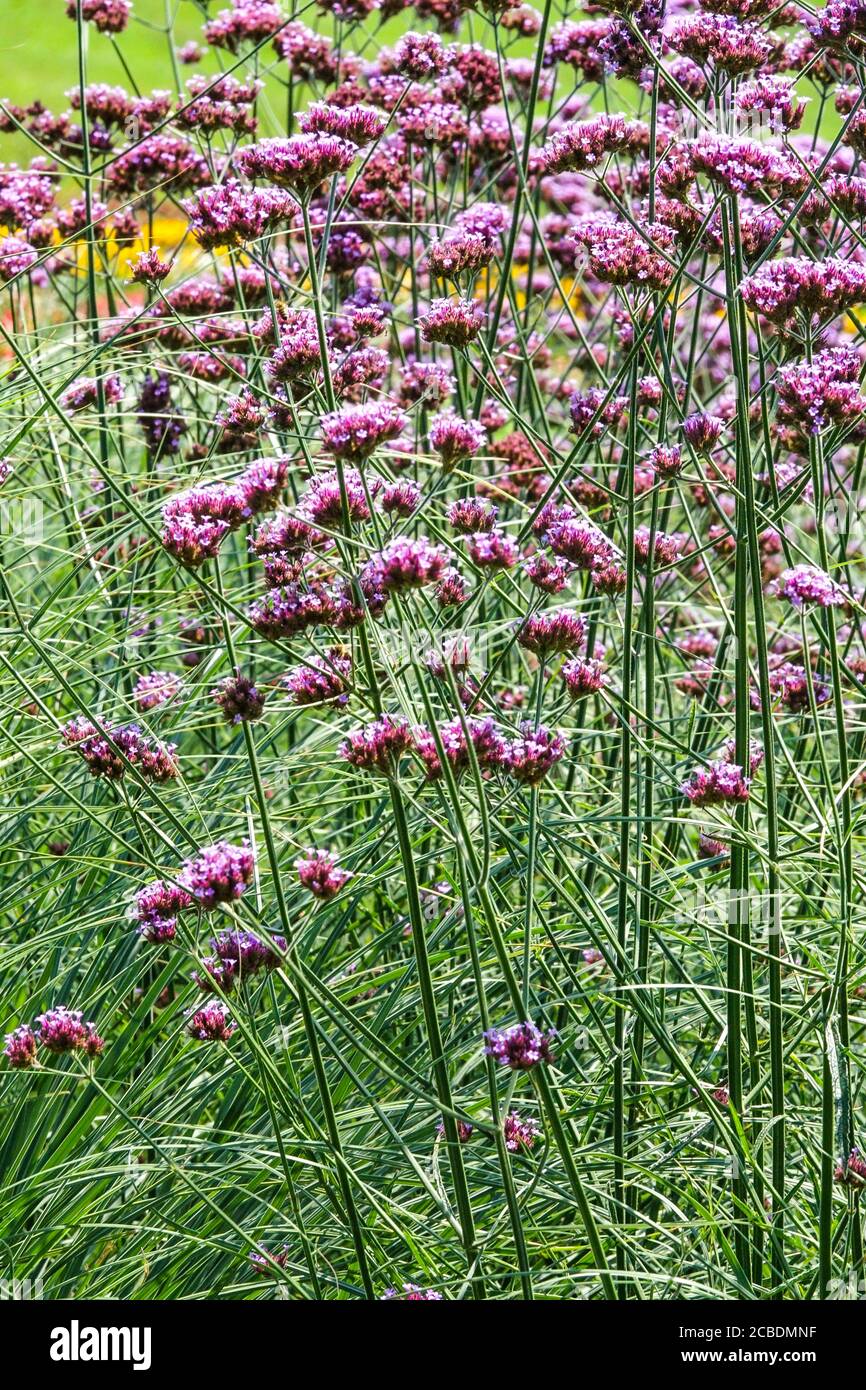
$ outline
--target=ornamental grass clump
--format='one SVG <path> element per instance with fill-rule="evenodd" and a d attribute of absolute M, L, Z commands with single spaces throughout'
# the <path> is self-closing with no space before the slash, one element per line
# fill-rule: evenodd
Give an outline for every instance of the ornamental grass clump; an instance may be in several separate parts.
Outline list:
<path fill-rule="evenodd" d="M 754 0 L 635 0 L 587 6 L 321 0 L 316 11 L 254 0 L 148 10 L 126 0 L 51 0 L 70 74 L 64 97 L 34 88 L 0 105 L 0 558 L 4 937 L 1 1143 L 12 1186 L 0 1212 L 4 1261 L 55 1299 L 694 1300 L 828 1298 L 862 1261 L 866 727 L 866 307 L 864 10 L 843 0 L 807 12 Z M 139 81 L 140 47 L 157 28 L 165 63 L 160 82 Z"/>

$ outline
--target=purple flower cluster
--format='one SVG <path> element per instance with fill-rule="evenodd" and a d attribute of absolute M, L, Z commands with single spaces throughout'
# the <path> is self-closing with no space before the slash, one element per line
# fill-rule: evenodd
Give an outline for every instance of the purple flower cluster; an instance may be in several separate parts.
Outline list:
<path fill-rule="evenodd" d="M 212 693 L 215 703 L 219 706 L 225 722 L 235 725 L 240 723 L 257 721 L 263 716 L 266 696 L 249 677 L 240 674 L 226 677 Z"/>
<path fill-rule="evenodd" d="M 534 727 L 528 720 L 520 724 L 519 733 L 512 741 L 508 749 L 507 769 L 510 776 L 523 785 L 534 787 L 544 780 L 551 770 L 565 756 L 566 744 L 562 734 L 552 732 L 543 726 Z"/>
<path fill-rule="evenodd" d="M 187 428 L 183 418 L 174 411 L 172 403 L 171 381 L 167 373 L 160 372 L 152 376 L 148 371 L 145 375 L 137 404 L 137 414 L 148 451 L 154 459 L 179 452 L 182 436 Z"/>
<path fill-rule="evenodd" d="M 253 463 L 231 484 L 221 482 L 193 488 L 172 497 L 163 505 L 162 516 L 164 524 L 162 542 L 167 551 L 188 568 L 197 568 L 210 559 L 216 558 L 224 538 L 255 514 L 273 509 L 277 506 L 287 479 L 289 460 L 268 458 Z"/>
<path fill-rule="evenodd" d="M 487 439 L 487 434 L 482 425 L 474 421 L 467 421 L 452 413 L 444 413 L 435 417 L 431 424 L 429 432 L 430 444 L 440 457 L 443 466 L 447 471 L 453 468 L 460 462 L 470 458 L 482 451 Z"/>
<path fill-rule="evenodd" d="M 315 897 L 326 900 L 334 897 L 353 876 L 351 872 L 341 868 L 332 854 L 327 851 L 310 849 L 294 863 L 302 886 Z"/>
<path fill-rule="evenodd" d="M 233 180 L 202 189 L 184 203 L 192 234 L 204 249 L 239 246 L 257 241 L 292 217 L 294 204 L 288 195 L 276 189 L 251 189 Z"/>
<path fill-rule="evenodd" d="M 273 936 L 273 947 L 249 930 L 227 930 L 210 940 L 212 953 L 201 958 L 201 970 L 193 972 L 193 979 L 201 991 L 208 993 L 219 991 L 226 994 L 231 993 L 237 981 L 253 976 L 263 971 L 274 971 L 280 965 L 280 954 L 286 951 L 286 940 L 279 936 Z"/>
<path fill-rule="evenodd" d="M 750 791 L 750 778 L 744 775 L 741 766 L 729 761 L 714 761 L 693 770 L 688 779 L 680 788 L 682 795 L 696 807 L 707 807 L 717 805 L 734 805 L 748 800 Z"/>
<path fill-rule="evenodd" d="M 236 1026 L 231 1019 L 225 1006 L 221 1001 L 210 1001 L 202 1006 L 190 1011 L 186 1025 L 189 1035 L 197 1041 L 212 1042 L 226 1042 L 231 1038 Z"/>
<path fill-rule="evenodd" d="M 193 906 L 193 901 L 189 893 L 178 884 L 159 879 L 137 891 L 134 902 L 134 916 L 142 936 L 151 943 L 158 944 L 173 940 L 176 936 L 178 915 Z"/>
<path fill-rule="evenodd" d="M 268 139 L 242 149 L 236 157 L 236 165 L 241 172 L 251 179 L 262 179 L 291 191 L 300 198 L 307 198 L 330 177 L 349 168 L 357 156 L 357 146 L 346 139 L 327 134 L 312 134 Z"/>
<path fill-rule="evenodd" d="M 393 717 L 386 714 L 369 725 L 357 728 L 351 732 L 340 748 L 340 755 L 355 768 L 390 776 L 394 774 L 401 758 L 414 747 L 414 739 L 407 721 L 400 717 Z"/>
<path fill-rule="evenodd" d="M 293 702 L 298 705 L 327 704 L 343 705 L 347 703 L 352 667 L 351 658 L 339 648 L 331 648 L 324 657 L 313 656 L 304 664 L 291 671 L 284 679 L 284 683 L 291 693 Z"/>
<path fill-rule="evenodd" d="M 84 760 L 92 776 L 112 781 L 122 781 L 131 766 L 144 780 L 158 784 L 174 780 L 179 774 L 175 744 L 162 742 L 146 734 L 135 724 L 117 726 L 105 725 L 102 732 L 85 717 L 78 717 L 65 726 L 61 733 L 65 744 L 76 751 Z"/>
<path fill-rule="evenodd" d="M 504 1118 L 503 1129 L 506 1150 L 513 1153 L 527 1152 L 532 1149 L 536 1141 L 541 1135 L 541 1131 L 537 1121 L 532 1118 L 521 1118 L 517 1112 L 512 1111 Z"/>
<path fill-rule="evenodd" d="M 84 1021 L 82 1012 L 69 1010 L 64 1006 L 56 1006 L 35 1019 L 33 1026 L 21 1025 L 6 1036 L 4 1053 L 10 1066 L 17 1069 L 29 1069 L 38 1063 L 38 1047 L 51 1054 L 79 1053 L 92 1060 L 98 1058 L 104 1050 L 105 1044 L 94 1023 Z"/>
<path fill-rule="evenodd" d="M 797 315 L 825 320 L 843 313 L 847 309 L 866 300 L 866 267 L 854 261 L 835 258 L 815 260 L 800 255 L 767 262 L 753 275 L 744 280 L 741 287 L 742 298 L 748 307 L 772 322 L 784 325 Z"/>
<path fill-rule="evenodd" d="M 423 339 L 429 343 L 438 343 L 461 349 L 466 348 L 479 334 L 484 324 L 485 316 L 483 307 L 476 301 L 437 299 L 420 319 L 420 328 Z"/>
<path fill-rule="evenodd" d="M 814 566 L 806 564 L 799 564 L 790 569 L 785 570 L 778 580 L 776 587 L 779 595 L 789 600 L 794 607 L 799 609 L 812 604 L 822 607 L 828 607 L 845 603 L 845 596 L 832 578 L 822 570 Z"/>
<path fill-rule="evenodd" d="M 860 393 L 860 358 L 855 348 L 837 347 L 818 352 L 811 363 L 800 363 L 780 368 L 776 383 L 779 400 L 778 419 L 783 422 L 795 422 L 809 434 L 817 434 L 828 427 L 854 421 L 862 421 L 866 415 L 866 399 Z"/>
<path fill-rule="evenodd" d="M 519 630 L 517 640 L 521 646 L 543 658 L 558 653 L 572 652 L 580 646 L 584 638 L 585 624 L 578 614 L 565 610 L 555 610 L 532 615 L 526 619 Z"/>
<path fill-rule="evenodd" d="M 453 772 L 458 774 L 470 767 L 473 759 L 482 771 L 508 767 L 509 746 L 492 717 L 462 719 L 458 717 L 437 726 L 438 740 L 430 730 L 422 728 L 415 731 L 414 737 L 416 750 L 424 763 L 428 780 L 435 780 L 441 777 L 443 769 L 440 749 Z"/>
<path fill-rule="evenodd" d="M 551 1047 L 556 1035 L 555 1030 L 544 1031 L 531 1022 L 527 1021 L 502 1029 L 492 1029 L 484 1034 L 485 1053 L 501 1065 L 516 1071 L 531 1069 L 539 1065 L 551 1064 L 554 1060 Z"/>
<path fill-rule="evenodd" d="M 190 895 L 196 904 L 206 911 L 211 911 L 222 904 L 234 902 L 243 895 L 245 889 L 252 881 L 255 870 L 255 859 L 249 843 L 244 840 L 240 846 L 221 841 L 202 849 L 194 858 L 185 862 L 179 876 L 179 883 Z"/>
<path fill-rule="evenodd" d="M 67 0 L 66 11 L 67 17 L 74 20 L 80 12 L 82 21 L 92 23 L 99 32 L 114 34 L 122 32 L 126 28 L 132 9 L 131 0 Z"/>
<path fill-rule="evenodd" d="M 143 674 L 137 679 L 133 694 L 138 708 L 141 712 L 146 713 L 168 703 L 178 695 L 182 687 L 180 678 L 171 672 L 153 671 Z"/>
<path fill-rule="evenodd" d="M 104 404 L 113 404 L 122 399 L 123 389 L 119 378 L 112 373 L 101 381 L 90 378 L 82 378 L 71 385 L 61 396 L 61 404 L 71 413 L 76 413 L 96 405 L 101 393 Z"/>
<path fill-rule="evenodd" d="M 361 463 L 383 444 L 398 437 L 406 426 L 406 417 L 400 409 L 386 403 L 372 402 L 364 405 L 350 406 L 324 416 L 321 423 L 323 439 L 328 450 L 338 458 L 355 463 Z"/>

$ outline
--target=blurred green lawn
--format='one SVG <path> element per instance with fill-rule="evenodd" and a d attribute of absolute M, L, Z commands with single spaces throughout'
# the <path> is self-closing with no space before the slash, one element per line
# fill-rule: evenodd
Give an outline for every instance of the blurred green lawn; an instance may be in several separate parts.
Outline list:
<path fill-rule="evenodd" d="M 67 91 L 78 84 L 77 25 L 65 16 L 66 0 L 0 0 L 0 98 L 24 105 L 37 99 L 56 113 L 68 109 Z M 122 53 L 140 91 L 174 87 L 171 53 L 165 26 L 172 21 L 176 44 L 202 38 L 203 14 L 195 0 L 133 0 L 133 17 L 126 31 L 115 40 L 87 25 L 87 81 L 121 84 L 129 89 L 133 86 L 120 58 Z M 24 164 L 37 152 L 24 136 L 5 134 L 0 141 L 0 163 L 15 159 Z M 401 14 L 377 31 L 371 57 L 378 43 L 392 43 L 410 22 Z M 182 71 L 182 81 L 194 72 L 214 73 L 232 61 L 231 55 L 209 53 L 202 64 Z M 838 131 L 840 120 L 830 102 L 821 114 L 821 134 L 829 139 Z M 312 27 L 329 31 L 330 19 L 312 6 L 302 18 Z M 514 55 L 529 56 L 535 52 L 535 40 L 520 40 L 510 49 Z M 284 100 L 270 83 L 264 99 L 270 97 L 278 124 Z M 808 84 L 801 83 L 802 95 L 815 96 Z M 807 128 L 814 117 L 813 107 L 807 114 Z M 625 106 L 629 107 L 634 95 L 630 90 Z"/>
<path fill-rule="evenodd" d="M 56 114 L 68 109 L 67 90 L 78 86 L 77 24 L 65 16 L 66 0 L 0 0 L 0 98 L 25 106 L 37 99 Z M 133 14 L 128 28 L 115 40 L 87 25 L 87 80 L 121 85 L 132 91 L 133 84 L 124 68 L 124 59 L 140 92 L 147 92 L 155 88 L 175 88 L 171 51 L 166 31 L 167 22 L 173 24 L 175 46 L 193 39 L 202 42 L 203 13 L 194 0 L 133 0 Z M 0 139 L 0 162 L 28 162 L 37 152 L 27 138 L 11 132 Z M 259 109 L 263 117 L 262 133 L 276 133 L 281 127 L 285 100 L 278 83 L 267 84 L 264 96 L 265 107 L 269 97 L 273 105 L 270 112 Z M 216 73 L 236 60 L 228 53 L 209 52 L 201 64 L 180 70 L 182 83 L 194 73 Z M 372 58 L 379 44 L 392 43 L 407 26 L 407 19 L 401 14 L 378 28 L 369 54 Z M 332 21 L 312 4 L 307 5 L 302 21 L 322 32 L 332 32 Z M 533 51 L 530 40 L 513 51 Z M 266 62 L 274 57 L 269 44 L 264 51 Z"/>
<path fill-rule="evenodd" d="M 65 0 L 2 0 L 0 7 L 0 93 L 10 101 L 25 104 L 37 98 L 53 111 L 67 109 L 65 92 L 78 82 L 76 23 L 65 16 Z M 134 0 L 133 20 L 117 42 L 142 90 L 172 85 L 169 46 L 164 31 L 166 15 L 175 16 L 175 32 L 179 42 L 201 37 L 202 17 L 199 7 L 188 0 Z M 88 80 L 130 85 L 111 38 L 88 26 Z"/>

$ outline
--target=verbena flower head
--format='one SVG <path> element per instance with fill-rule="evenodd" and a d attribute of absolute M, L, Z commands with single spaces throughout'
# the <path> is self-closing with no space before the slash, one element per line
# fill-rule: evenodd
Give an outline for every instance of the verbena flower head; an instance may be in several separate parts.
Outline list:
<path fill-rule="evenodd" d="M 37 1064 L 37 1039 L 30 1025 L 20 1025 L 5 1037 L 4 1054 L 10 1066 L 15 1069 L 28 1069 Z"/>
<path fill-rule="evenodd" d="M 122 398 L 123 390 L 120 378 L 115 374 L 111 374 L 101 380 L 94 378 L 82 378 L 67 389 L 61 397 L 61 404 L 70 412 L 75 413 L 94 406 L 98 403 L 101 390 L 103 399 L 106 404 L 116 403 Z"/>
<path fill-rule="evenodd" d="M 560 673 L 569 695 L 574 699 L 582 698 L 588 695 L 597 693 L 605 687 L 608 681 L 603 664 L 595 659 L 575 657 L 563 665 Z"/>
<path fill-rule="evenodd" d="M 546 657 L 556 653 L 566 653 L 575 650 L 583 641 L 585 625 L 580 616 L 567 610 L 557 610 L 529 616 L 518 630 L 517 640 L 521 646 L 541 657 Z"/>
<path fill-rule="evenodd" d="M 294 636 L 316 625 L 340 626 L 341 609 L 338 598 L 330 591 L 320 586 L 304 591 L 292 582 L 272 589 L 249 607 L 249 619 L 252 627 L 262 635 L 273 640 Z"/>
<path fill-rule="evenodd" d="M 792 713 L 801 714 L 811 709 L 811 705 L 813 698 L 817 708 L 832 700 L 832 692 L 829 685 L 798 663 L 785 662 L 771 670 L 769 677 L 769 686 L 773 698 Z"/>
<path fill-rule="evenodd" d="M 419 485 L 408 479 L 387 485 L 383 488 L 379 501 L 379 506 L 383 512 L 400 517 L 409 517 L 417 510 L 422 498 L 421 490 Z"/>
<path fill-rule="evenodd" d="M 228 977 L 233 981 L 237 977 L 256 974 L 263 970 L 268 971 L 275 970 L 281 961 L 278 952 L 284 952 L 286 948 L 285 938 L 274 936 L 272 946 L 250 931 L 232 929 L 221 933 L 211 941 L 215 961 L 230 968 Z"/>
<path fill-rule="evenodd" d="M 683 424 L 683 433 L 688 444 L 700 455 L 708 455 L 720 439 L 724 426 L 724 422 L 720 417 L 702 412 L 697 412 L 687 417 Z"/>
<path fill-rule="evenodd" d="M 447 56 L 440 37 L 433 33 L 418 33 L 410 31 L 401 37 L 394 50 L 394 61 L 396 70 L 405 76 L 415 80 L 423 80 L 439 76 L 447 67 Z"/>
<path fill-rule="evenodd" d="M 103 733 L 87 719 L 80 716 L 66 725 L 62 731 L 63 741 L 83 758 L 92 776 L 114 781 L 122 781 L 131 767 L 146 781 L 161 783 L 172 780 L 180 774 L 176 758 L 176 745 L 151 738 L 135 724 L 120 726 L 105 725 Z"/>
<path fill-rule="evenodd" d="M 179 876 L 179 882 L 197 904 L 207 912 L 224 903 L 230 903 L 240 898 L 253 879 L 255 864 L 253 852 L 247 840 L 236 846 L 223 840 L 203 849 L 193 858 L 185 862 Z"/>
<path fill-rule="evenodd" d="M 507 771 L 516 781 L 529 786 L 536 786 L 546 777 L 553 767 L 564 756 L 566 749 L 565 739 L 561 734 L 552 732 L 544 726 L 534 727 L 528 720 L 520 724 L 519 734 L 512 742 L 508 751 Z"/>
<path fill-rule="evenodd" d="M 348 698 L 348 685 L 352 669 L 352 662 L 348 654 L 336 648 L 331 648 L 324 657 L 312 656 L 305 664 L 294 669 L 285 678 L 284 683 L 291 693 L 293 702 L 297 705 L 324 704 L 346 705 Z"/>
<path fill-rule="evenodd" d="M 459 461 L 473 457 L 484 447 L 487 437 L 485 429 L 477 422 L 464 420 L 454 414 L 446 413 L 435 417 L 431 424 L 429 432 L 430 443 L 439 456 L 445 469 L 453 468 Z"/>
<path fill-rule="evenodd" d="M 240 486 L 218 483 L 209 486 L 192 488 L 169 499 L 163 506 L 162 513 L 163 523 L 162 542 L 167 551 L 189 568 L 197 568 L 207 560 L 216 557 L 224 537 L 240 525 L 252 510 Z"/>
<path fill-rule="evenodd" d="M 57 1055 L 72 1052 L 80 1052 L 90 1058 L 97 1058 L 104 1051 L 104 1042 L 92 1022 L 84 1022 L 82 1012 L 69 1010 L 64 1006 L 56 1006 L 35 1019 L 38 1044 L 49 1052 Z"/>
<path fill-rule="evenodd" d="M 757 124 L 765 120 L 770 131 L 781 132 L 796 130 L 801 125 L 806 108 L 806 100 L 798 97 L 795 84 L 791 79 L 762 76 L 745 83 L 738 88 L 735 99 L 736 108 L 740 113 L 757 118 Z"/>
<path fill-rule="evenodd" d="M 334 897 L 353 876 L 351 872 L 341 868 L 334 856 L 327 851 L 310 849 L 294 863 L 302 886 L 319 899 L 327 900 Z"/>
<path fill-rule="evenodd" d="M 398 437 L 406 427 L 406 416 L 400 409 L 389 403 L 371 402 L 366 404 L 346 407 L 323 416 L 321 422 L 323 440 L 328 450 L 338 458 L 357 463 L 362 462 L 384 443 Z"/>
<path fill-rule="evenodd" d="M 441 579 L 447 567 L 447 552 L 441 547 L 432 545 L 426 539 L 410 540 L 401 537 L 389 542 L 383 550 L 372 557 L 362 574 L 361 582 L 364 593 L 371 596 L 381 591 L 387 594 L 398 593 L 436 583 Z"/>
<path fill-rule="evenodd" d="M 669 447 L 660 445 L 653 450 L 650 456 L 650 463 L 657 475 L 666 481 L 678 477 L 682 470 L 684 462 L 680 448 L 676 446 Z"/>
<path fill-rule="evenodd" d="M 223 9 L 207 21 L 203 31 L 206 42 L 215 47 L 224 48 L 233 53 L 247 44 L 255 44 L 277 33 L 285 20 L 279 5 L 267 0 L 233 0 L 233 8 Z"/>
<path fill-rule="evenodd" d="M 838 1165 L 834 1171 L 834 1181 L 848 1186 L 856 1191 L 866 1187 L 866 1162 L 858 1148 L 853 1148 L 843 1162 Z"/>
<path fill-rule="evenodd" d="M 338 137 L 360 147 L 367 146 L 380 138 L 386 128 L 386 118 L 374 109 L 360 105 L 337 107 L 321 101 L 313 104 L 299 118 L 300 129 L 306 134 L 326 134 Z"/>
<path fill-rule="evenodd" d="M 186 430 L 186 423 L 173 407 L 171 381 L 167 373 L 161 372 L 154 375 L 147 371 L 144 378 L 137 404 L 137 416 L 149 454 L 154 458 L 177 453 L 180 448 L 181 439 Z"/>
<path fill-rule="evenodd" d="M 327 134 L 302 134 L 285 138 L 271 138 L 243 148 L 236 157 L 236 165 L 250 179 L 263 179 L 290 190 L 303 199 L 333 175 L 347 170 L 357 157 L 357 146 L 338 136 Z"/>
<path fill-rule="evenodd" d="M 477 337 L 485 322 L 485 313 L 483 307 L 475 301 L 436 299 L 420 320 L 420 330 L 425 342 L 446 344 L 458 348 L 464 348 Z"/>
<path fill-rule="evenodd" d="M 466 549 L 469 557 L 475 565 L 482 569 L 493 570 L 511 569 L 517 562 L 519 553 L 515 540 L 495 528 L 474 533 L 466 537 Z"/>
<path fill-rule="evenodd" d="M 535 587 L 547 594 L 559 594 L 566 588 L 576 568 L 567 560 L 554 560 L 540 550 L 530 557 L 524 567 L 526 575 Z"/>
<path fill-rule="evenodd" d="M 190 1011 L 187 1022 L 187 1030 L 191 1037 L 199 1041 L 208 1042 L 226 1042 L 231 1038 L 236 1026 L 231 1019 L 225 1005 L 219 1001 L 212 1001 L 197 1009 Z"/>
<path fill-rule="evenodd" d="M 448 566 L 435 590 L 437 601 L 442 608 L 446 609 L 462 605 L 469 596 L 469 591 L 465 581 L 457 568 L 453 566 Z"/>
<path fill-rule="evenodd" d="M 171 263 L 161 260 L 157 247 L 148 251 L 139 253 L 135 261 L 131 263 L 130 272 L 131 279 L 136 282 L 154 285 L 162 282 L 171 272 Z"/>
<path fill-rule="evenodd" d="M 215 703 L 219 706 L 225 722 L 235 725 L 245 722 L 253 722 L 259 720 L 264 712 L 266 696 L 248 676 L 240 675 L 226 677 L 212 693 Z"/>
<path fill-rule="evenodd" d="M 448 520 L 454 530 L 461 534 L 469 534 L 492 531 L 495 526 L 498 508 L 478 498 L 472 497 L 459 499 L 453 503 L 448 512 Z"/>
<path fill-rule="evenodd" d="M 474 1132 L 474 1126 L 470 1123 L 461 1119 L 456 1119 L 455 1123 L 457 1131 L 458 1142 L 462 1144 L 468 1142 Z M 441 1137 L 445 1137 L 445 1126 L 444 1121 L 439 1121 L 436 1128 L 437 1135 Z"/>
<path fill-rule="evenodd" d="M 138 676 L 133 693 L 138 710 L 148 712 L 170 702 L 179 694 L 182 687 L 181 679 L 173 673 L 164 671 L 154 671 Z"/>
<path fill-rule="evenodd" d="M 704 64 L 709 58 L 719 70 L 732 75 L 749 72 L 761 66 L 769 58 L 773 44 L 758 24 L 747 21 L 743 22 L 732 15 L 702 14 L 675 19 L 668 34 L 668 41 L 676 51 Z"/>
<path fill-rule="evenodd" d="M 593 523 L 574 517 L 567 517 L 561 520 L 555 520 L 543 534 L 553 554 L 566 560 L 582 570 L 593 570 L 615 559 L 615 552 L 609 540 Z"/>
<path fill-rule="evenodd" d="M 440 748 L 453 772 L 458 774 L 469 768 L 474 760 L 482 771 L 507 767 L 509 751 L 507 743 L 491 716 L 481 718 L 470 718 L 463 722 L 459 717 L 439 725 L 437 729 L 438 739 L 426 728 L 417 729 L 414 733 L 415 747 L 425 765 L 428 780 L 434 781 L 442 776 L 442 760 Z"/>
<path fill-rule="evenodd" d="M 719 858 L 726 859 L 729 854 L 729 845 L 725 842 L 707 834 L 702 831 L 699 836 L 698 849 L 698 857 L 703 860 Z"/>
<path fill-rule="evenodd" d="M 150 942 L 157 944 L 172 940 L 176 937 L 178 915 L 193 906 L 193 900 L 189 893 L 178 884 L 161 880 L 157 880 L 136 892 L 133 910 L 141 935 Z"/>
<path fill-rule="evenodd" d="M 272 510 L 277 506 L 281 495 L 286 486 L 290 463 L 289 458 L 262 458 L 249 465 L 238 477 L 236 486 L 241 498 L 244 516 L 253 515 Z"/>
<path fill-rule="evenodd" d="M 716 761 L 694 770 L 680 788 L 682 795 L 696 807 L 743 803 L 748 800 L 750 792 L 750 778 L 744 775 L 741 767 L 733 762 Z"/>
<path fill-rule="evenodd" d="M 762 745 L 752 738 L 749 742 L 748 760 L 750 776 L 753 776 L 763 763 L 765 754 Z M 733 763 L 736 759 L 736 739 L 732 737 L 725 742 L 724 749 L 724 756 L 728 762 Z"/>
<path fill-rule="evenodd" d="M 849 347 L 835 347 L 818 352 L 811 363 L 790 364 L 780 369 L 775 382 L 779 398 L 778 420 L 798 424 L 809 434 L 816 434 L 833 425 L 861 421 L 866 413 L 866 401 L 859 391 L 860 360 L 856 349 Z"/>
<path fill-rule="evenodd" d="M 549 174 L 592 169 L 607 156 L 623 151 L 643 139 L 643 132 L 637 122 L 628 122 L 624 116 L 606 114 L 565 126 L 553 135 L 537 156 L 536 166 L 539 172 Z"/>
<path fill-rule="evenodd" d="M 266 1255 L 258 1251 L 251 1251 L 248 1258 L 251 1266 L 255 1273 L 267 1277 L 274 1277 L 274 1265 L 281 1269 L 285 1268 L 291 1254 L 287 1246 L 278 1251 L 268 1251 Z"/>
<path fill-rule="evenodd" d="M 778 191 L 798 191 L 808 179 L 793 162 L 773 146 L 755 140 L 724 135 L 703 135 L 690 148 L 690 158 L 693 171 L 706 175 L 710 182 L 729 194 L 751 194 L 760 188 Z"/>
<path fill-rule="evenodd" d="M 35 266 L 38 260 L 38 252 L 29 242 L 18 236 L 7 235 L 0 243 L 0 282 L 7 283 L 25 274 Z"/>
<path fill-rule="evenodd" d="M 587 250 L 590 271 L 603 283 L 662 291 L 668 287 L 675 274 L 675 266 L 669 257 L 676 238 L 671 229 L 655 224 L 639 229 L 613 218 L 589 219 L 575 227 L 574 239 Z"/>
<path fill-rule="evenodd" d="M 486 1055 L 493 1057 L 499 1064 L 516 1071 L 532 1069 L 536 1066 L 551 1064 L 554 1059 L 551 1048 L 557 1033 L 552 1029 L 546 1032 L 529 1021 L 499 1029 L 492 1029 L 484 1034 Z"/>
<path fill-rule="evenodd" d="M 506 1149 L 513 1153 L 527 1152 L 532 1149 L 536 1141 L 541 1135 L 541 1129 L 536 1120 L 530 1117 L 521 1118 L 517 1112 L 511 1110 L 503 1122 L 503 1131 Z"/>
<path fill-rule="evenodd" d="M 294 204 L 287 194 L 277 189 L 252 189 L 231 179 L 223 183 L 202 189 L 183 204 L 192 234 L 204 250 L 240 246 L 259 240 L 292 217 Z"/>
<path fill-rule="evenodd" d="M 458 230 L 446 234 L 443 238 L 431 240 L 427 250 L 426 265 L 431 275 L 439 279 L 458 282 L 462 276 L 472 276 L 489 264 L 493 257 L 494 249 L 489 239 L 483 235 L 465 230 Z"/>
<path fill-rule="evenodd" d="M 79 3 L 81 17 L 84 22 L 92 23 L 99 32 L 114 34 L 122 32 L 127 26 L 132 9 L 131 0 L 67 0 L 66 11 L 67 17 L 74 20 L 79 12 Z"/>
<path fill-rule="evenodd" d="M 776 589 L 779 595 L 789 600 L 794 607 L 800 609 L 808 605 L 816 605 L 820 607 L 837 606 L 845 602 L 845 596 L 833 579 L 821 569 L 807 564 L 800 564 L 792 568 L 785 570 L 777 582 Z"/>
<path fill-rule="evenodd" d="M 799 313 L 808 317 L 815 316 L 820 320 L 827 320 L 866 300 L 866 267 L 853 261 L 830 257 L 817 261 L 801 256 L 768 261 L 742 282 L 741 293 L 746 306 L 772 322 L 784 325 Z"/>
<path fill-rule="evenodd" d="M 340 755 L 355 768 L 390 776 L 395 773 L 400 760 L 414 745 L 413 736 L 406 720 L 400 717 L 393 717 L 386 714 L 369 725 L 356 728 L 340 746 Z"/>

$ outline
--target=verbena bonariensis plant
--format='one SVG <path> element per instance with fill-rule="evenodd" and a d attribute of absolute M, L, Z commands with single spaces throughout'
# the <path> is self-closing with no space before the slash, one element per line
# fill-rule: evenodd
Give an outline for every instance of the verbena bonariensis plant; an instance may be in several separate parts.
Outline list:
<path fill-rule="evenodd" d="M 469 1299 L 830 1298 L 862 1276 L 862 815 L 866 657 L 863 551 L 866 61 L 864 9 L 839 0 L 816 12 L 754 0 L 597 5 L 583 18 L 554 6 L 360 0 L 296 12 L 256 0 L 202 13 L 204 49 L 167 31 L 165 90 L 135 86 L 136 18 L 127 0 L 71 0 L 69 110 L 2 105 L 2 130 L 33 158 L 0 170 L 3 385 L 4 976 L 3 1239 L 21 1276 L 40 1271 L 51 1296 Z M 87 53 L 114 44 L 123 86 L 90 81 Z"/>

